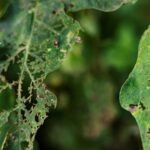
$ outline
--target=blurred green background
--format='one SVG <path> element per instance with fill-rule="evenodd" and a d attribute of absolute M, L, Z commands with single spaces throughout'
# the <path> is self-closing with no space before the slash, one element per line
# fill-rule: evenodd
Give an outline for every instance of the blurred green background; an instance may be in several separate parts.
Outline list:
<path fill-rule="evenodd" d="M 120 9 L 114 12 L 104 13 L 94 10 L 86 10 L 73 14 L 69 14 L 79 21 L 84 30 L 80 33 L 81 39 L 81 44 L 76 44 L 69 55 L 65 60 L 60 69 L 52 73 L 48 76 L 46 81 L 49 86 L 50 90 L 56 94 L 58 98 L 58 107 L 50 113 L 43 126 L 39 130 L 36 139 L 39 144 L 41 150 L 141 150 L 142 146 L 138 128 L 135 119 L 126 111 L 122 109 L 119 103 L 119 90 L 131 71 L 136 61 L 138 50 L 138 44 L 143 33 L 150 23 L 150 16 L 149 18 L 150 10 L 150 0 L 141 0 L 134 5 L 130 5 L 124 6 Z"/>
<path fill-rule="evenodd" d="M 48 76 L 46 80 L 46 83 L 51 91 L 57 95 L 58 100 L 57 108 L 49 113 L 49 116 L 43 125 L 39 130 L 36 136 L 35 144 L 37 148 L 35 149 L 44 150 L 141 150 L 142 146 L 138 127 L 135 120 L 130 113 L 122 109 L 119 103 L 119 92 L 122 85 L 127 78 L 133 67 L 136 61 L 138 50 L 138 44 L 143 33 L 150 23 L 150 0 L 140 0 L 134 5 L 127 5 L 114 12 L 105 13 L 94 10 L 86 10 L 71 14 L 68 14 L 79 21 L 83 29 L 80 33 L 81 41 L 78 39 L 79 43 L 74 46 L 59 69 Z M 0 99 L 4 99 L 8 95 L 10 100 L 9 102 L 11 106 L 14 101 L 13 92 L 8 89 L 0 95 Z M 14 79 L 17 75 L 15 73 L 15 66 L 11 68 L 11 74 L 8 70 L 8 72 L 12 76 L 8 79 L 10 80 Z M 2 108 L 8 109 L 4 102 L 0 100 L 0 112 Z"/>

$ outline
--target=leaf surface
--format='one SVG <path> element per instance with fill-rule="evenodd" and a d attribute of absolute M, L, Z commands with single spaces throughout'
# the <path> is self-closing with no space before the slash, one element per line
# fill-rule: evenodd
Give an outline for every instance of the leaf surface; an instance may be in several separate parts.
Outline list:
<path fill-rule="evenodd" d="M 121 104 L 126 110 L 130 111 L 135 118 L 138 124 L 140 131 L 142 139 L 144 150 L 149 150 L 150 148 L 150 116 L 150 77 L 150 39 L 150 26 L 145 32 L 140 42 L 139 49 L 138 57 L 137 61 L 133 70 L 129 76 L 127 80 L 124 84 L 121 90 L 120 96 L 120 100 Z"/>
<path fill-rule="evenodd" d="M 71 47 L 76 41 L 80 28 L 81 30 L 79 23 L 66 14 L 67 11 L 75 11 L 92 8 L 106 11 L 115 10 L 128 1 L 114 0 L 116 1 L 104 0 L 73 1 L 67 0 L 38 0 L 34 1 L 28 0 L 13 0 L 9 6 L 0 9 L 0 15 L 0 36 L 0 72 L 3 80 L 0 84 L 0 91 L 2 92 L 8 87 L 16 90 L 16 105 L 12 110 L 1 112 L 0 126 L 2 130 L 4 124 L 8 122 L 11 127 L 7 135 L 7 139 L 3 137 L 0 143 L 4 143 L 1 147 L 5 145 L 8 150 L 9 146 L 13 149 L 17 149 L 19 150 L 24 149 L 24 143 L 27 143 L 26 149 L 33 149 L 33 142 L 38 128 L 43 124 L 51 106 L 56 106 L 56 97 L 52 93 L 48 91 L 46 86 L 43 83 L 47 74 L 57 69 L 69 51 Z M 16 73 L 17 71 L 17 79 L 10 82 L 3 77 L 3 73 L 8 71 L 12 65 L 17 66 Z M 28 94 L 24 95 L 24 89 Z M 24 88 L 25 83 L 27 84 L 25 89 Z M 7 113 L 7 116 L 2 114 Z M 8 132 L 6 131 L 3 135 L 4 135 Z"/>
<path fill-rule="evenodd" d="M 137 1 L 135 0 L 72 0 L 74 1 L 70 0 L 66 0 L 67 5 L 66 3 L 66 5 L 71 9 L 69 10 L 74 11 L 86 9 L 95 9 L 103 11 L 113 11 L 117 9 L 123 5 L 124 4 L 130 3 L 134 3 Z"/>

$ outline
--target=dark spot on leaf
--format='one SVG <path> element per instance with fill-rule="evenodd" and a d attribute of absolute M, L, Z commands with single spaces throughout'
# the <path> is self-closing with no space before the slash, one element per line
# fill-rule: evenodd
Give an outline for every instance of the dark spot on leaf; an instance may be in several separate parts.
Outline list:
<path fill-rule="evenodd" d="M 52 12 L 53 15 L 56 15 L 57 13 L 56 9 L 55 11 L 54 9 Z"/>
<path fill-rule="evenodd" d="M 129 106 L 130 108 L 134 108 L 138 106 L 137 104 L 130 104 Z"/>
<path fill-rule="evenodd" d="M 21 110 L 22 118 L 25 120 L 26 119 L 25 112 L 24 110 Z"/>
<path fill-rule="evenodd" d="M 148 87 L 150 87 L 150 79 L 147 80 L 148 84 Z"/>
<path fill-rule="evenodd" d="M 19 47 L 25 47 L 25 43 L 21 43 L 20 42 Z"/>
<path fill-rule="evenodd" d="M 37 114 L 35 117 L 35 121 L 38 122 L 39 122 L 40 118 L 39 116 L 41 115 Z"/>
<path fill-rule="evenodd" d="M 129 107 L 128 111 L 132 112 L 131 113 L 135 111 L 138 106 L 137 104 L 130 104 Z"/>
<path fill-rule="evenodd" d="M 0 55 L 1 53 L 0 57 L 0 61 L 6 61 L 9 57 L 11 54 L 11 45 L 8 43 L 4 43 L 0 42 Z"/>
<path fill-rule="evenodd" d="M 141 106 L 139 108 L 143 110 L 147 109 L 146 108 L 142 102 L 141 101 L 139 105 Z"/>
<path fill-rule="evenodd" d="M 150 134 L 150 127 L 147 132 L 147 134 Z"/>
<path fill-rule="evenodd" d="M 72 4 L 68 5 L 72 8 L 74 7 L 74 4 L 70 3 Z"/>

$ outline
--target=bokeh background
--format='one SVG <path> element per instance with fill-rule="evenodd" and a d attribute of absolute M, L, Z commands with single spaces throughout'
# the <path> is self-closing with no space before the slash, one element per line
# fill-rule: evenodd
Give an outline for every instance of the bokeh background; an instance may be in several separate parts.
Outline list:
<path fill-rule="evenodd" d="M 83 30 L 80 34 L 81 38 L 81 43 L 75 45 L 69 55 L 61 66 L 60 69 L 52 73 L 47 77 L 46 81 L 51 91 L 52 91 L 58 96 L 58 105 L 56 109 L 51 111 L 43 126 L 38 131 L 36 138 L 41 150 L 141 150 L 142 146 L 138 128 L 135 120 L 131 115 L 131 114 L 121 108 L 119 101 L 119 90 L 131 71 L 136 61 L 138 50 L 138 44 L 143 33 L 150 23 L 150 0 L 140 0 L 134 5 L 127 5 L 114 12 L 105 13 L 94 10 L 86 10 L 73 14 L 68 14 L 78 20 L 83 28 Z"/>
<path fill-rule="evenodd" d="M 68 55 L 59 69 L 47 76 L 46 83 L 49 88 L 57 97 L 57 108 L 50 111 L 49 116 L 39 130 L 36 136 L 35 146 L 35 150 L 142 150 L 142 145 L 139 130 L 135 120 L 130 113 L 124 110 L 119 103 L 119 90 L 133 68 L 137 58 L 139 41 L 142 35 L 150 23 L 150 0 L 140 0 L 134 5 L 126 5 L 114 12 L 105 13 L 95 10 L 86 10 L 75 13 L 67 14 L 79 21 L 83 29 L 80 33 L 81 40 L 78 39 L 78 44 L 74 45 L 69 55 Z M 4 93 L 0 95 L 0 100 L 7 98 L 11 99 L 7 104 L 3 101 L 0 101 L 0 111 L 4 108 L 6 108 L 14 102 L 14 97 L 12 97 L 12 92 L 8 90 Z M 6 77 L 10 80 L 17 78 L 16 69 L 14 65 L 7 73 Z"/>

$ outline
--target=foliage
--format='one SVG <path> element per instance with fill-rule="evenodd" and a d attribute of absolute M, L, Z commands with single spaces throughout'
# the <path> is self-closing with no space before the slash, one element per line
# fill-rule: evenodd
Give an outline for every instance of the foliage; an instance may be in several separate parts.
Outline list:
<path fill-rule="evenodd" d="M 73 44 L 79 41 L 78 33 L 81 28 L 78 22 L 68 15 L 70 12 L 74 12 L 83 9 L 90 9 L 92 8 L 104 11 L 111 11 L 115 10 L 125 3 L 135 1 L 119 0 L 115 0 L 109 1 L 105 0 L 93 1 L 95 0 L 82 1 L 58 0 L 52 1 L 48 0 L 34 1 L 15 0 L 13 1 L 0 1 L 0 52 L 1 50 L 0 59 L 0 74 L 1 72 L 0 81 L 0 114 L 0 128 L 1 132 L 0 137 L 0 149 L 19 149 L 33 149 L 33 144 L 37 130 L 43 124 L 51 106 L 56 107 L 56 97 L 50 92 L 48 87 L 44 84 L 46 76 L 58 68 Z M 86 83 L 83 83 L 83 90 L 85 87 L 84 95 L 89 101 L 88 106 L 93 102 L 90 102 L 91 97 L 96 96 L 90 91 L 97 89 L 99 83 L 104 84 L 106 89 L 111 86 L 106 82 L 101 80 L 97 82 L 95 79 L 87 76 Z M 90 116 L 96 116 L 98 110 L 96 108 L 93 113 L 93 109 L 89 107 Z M 8 105 L 3 105 L 6 100 Z M 98 107 L 102 103 L 96 103 Z M 110 95 L 112 89 L 110 87 Z M 10 75 L 11 72 L 15 73 Z M 89 130 L 90 126 L 86 129 Z M 87 91 L 86 87 L 89 87 Z M 93 125 L 90 121 L 91 125 L 92 127 Z"/>
<path fill-rule="evenodd" d="M 150 76 L 149 67 L 149 52 L 150 46 L 149 48 L 150 38 L 150 29 L 148 28 L 142 37 L 139 47 L 139 52 L 137 61 L 135 66 L 129 77 L 123 86 L 121 91 L 121 95 L 120 97 L 122 106 L 127 110 L 131 112 L 136 119 L 139 126 L 143 143 L 144 149 L 144 150 L 148 150 L 150 148 L 149 139 L 150 138 L 149 133 L 150 135 L 149 117 L 148 117 L 150 112 L 149 109 L 149 104 L 150 106 L 149 99 L 149 85 L 150 87 L 149 80 L 149 74 Z"/>

